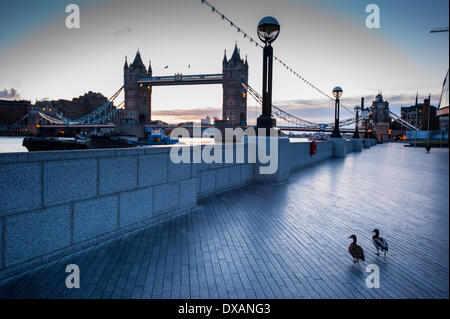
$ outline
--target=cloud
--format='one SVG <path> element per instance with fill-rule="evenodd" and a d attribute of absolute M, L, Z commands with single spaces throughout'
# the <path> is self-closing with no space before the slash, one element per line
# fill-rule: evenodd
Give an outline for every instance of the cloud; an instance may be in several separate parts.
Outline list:
<path fill-rule="evenodd" d="M 0 98 L 3 99 L 12 100 L 16 100 L 20 99 L 20 96 L 17 90 L 13 88 L 11 88 L 8 92 L 8 89 L 4 89 L 3 91 L 0 91 Z"/>
<path fill-rule="evenodd" d="M 331 105 L 334 106 L 333 101 L 326 99 L 316 99 L 312 100 L 300 99 L 276 101 L 274 104 L 282 109 L 286 111 L 290 110 L 295 111 L 329 109 Z M 411 105 L 415 103 L 416 94 L 402 94 L 387 95 L 383 95 L 383 99 L 388 101 L 392 105 Z M 341 99 L 341 105 L 345 105 L 347 108 L 352 109 L 357 105 L 361 105 L 361 97 L 357 96 L 345 97 Z M 365 96 L 365 107 L 370 106 L 376 95 L 371 95 Z M 440 93 L 433 92 L 431 96 L 432 103 L 439 102 Z M 419 94 L 419 103 L 423 103 L 423 100 L 428 98 L 428 95 Z"/>
<path fill-rule="evenodd" d="M 400 94 L 396 95 L 388 96 L 386 99 L 392 104 L 413 105 L 415 102 L 416 94 Z M 428 94 L 420 94 L 419 92 L 418 101 L 419 103 L 423 103 L 424 99 L 428 99 L 429 95 L 430 94 L 431 94 L 431 100 L 432 104 L 437 104 L 439 101 L 440 97 L 440 93 L 434 92 Z"/>
<path fill-rule="evenodd" d="M 332 121 L 334 117 L 334 102 L 328 99 L 295 99 L 291 100 L 285 100 L 275 101 L 274 105 L 291 114 L 300 118 L 319 123 L 327 123 Z M 153 110 L 152 115 L 154 119 L 160 119 L 169 122 L 177 122 L 194 121 L 199 122 L 201 118 L 208 116 L 222 118 L 222 107 L 207 107 L 205 108 L 180 109 L 164 110 Z M 399 109 L 401 105 L 406 106 L 413 105 L 417 94 L 409 94 L 399 93 L 401 94 L 383 95 L 383 98 L 389 102 L 391 110 L 395 113 L 399 113 Z M 349 110 L 353 111 L 354 106 L 361 104 L 361 97 L 357 96 L 343 98 L 341 104 Z M 249 121 L 251 116 L 258 116 L 261 111 L 261 106 L 252 104 L 247 106 L 247 116 Z M 365 107 L 371 106 L 376 94 L 365 96 Z M 341 108 L 341 118 L 348 118 L 354 115 L 343 108 Z M 432 102 L 435 106 L 439 101 L 440 94 L 436 92 L 432 94 Z M 424 99 L 428 98 L 428 94 L 424 95 L 419 94 L 419 103 L 423 103 Z M 279 120 L 281 124 L 284 121 Z"/>
<path fill-rule="evenodd" d="M 277 101 L 273 104 L 275 105 L 286 111 L 291 110 L 299 110 L 314 109 L 328 107 L 329 103 L 330 104 L 329 100 L 325 99 L 316 99 L 312 100 L 300 99 L 295 99 L 293 100 L 287 100 Z"/>

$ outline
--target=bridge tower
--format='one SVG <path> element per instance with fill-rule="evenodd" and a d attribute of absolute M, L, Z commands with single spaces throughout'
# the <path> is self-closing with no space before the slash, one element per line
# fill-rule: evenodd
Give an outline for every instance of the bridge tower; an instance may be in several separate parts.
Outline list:
<path fill-rule="evenodd" d="M 384 100 L 381 92 L 379 92 L 372 104 L 372 108 L 373 114 L 370 116 L 373 121 L 373 128 L 375 136 L 378 141 L 385 141 L 389 139 L 390 118 L 389 115 L 389 102 Z"/>
<path fill-rule="evenodd" d="M 122 118 L 124 123 L 131 123 L 148 124 L 151 120 L 151 98 L 152 88 L 140 87 L 138 83 L 138 80 L 143 77 L 152 77 L 152 69 L 150 63 L 149 65 L 148 72 L 142 61 L 139 50 L 138 50 L 134 59 L 133 63 L 128 66 L 127 60 L 125 60 L 124 69 L 124 83 L 125 103 L 125 107 Z"/>
<path fill-rule="evenodd" d="M 239 50 L 236 43 L 231 59 L 227 61 L 226 52 L 225 52 L 222 65 L 223 67 L 223 120 L 227 120 L 232 123 L 233 127 L 247 125 L 247 91 L 242 87 L 241 82 L 248 83 L 248 66 L 247 57 L 245 60 L 241 59 Z"/>

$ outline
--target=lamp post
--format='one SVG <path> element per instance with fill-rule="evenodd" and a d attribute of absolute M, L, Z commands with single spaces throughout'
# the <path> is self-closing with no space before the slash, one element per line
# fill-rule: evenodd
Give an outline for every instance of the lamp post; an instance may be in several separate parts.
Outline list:
<path fill-rule="evenodd" d="M 373 120 L 369 120 L 370 127 L 369 138 L 373 139 L 374 137 L 374 122 Z"/>
<path fill-rule="evenodd" d="M 258 36 L 265 45 L 263 49 L 263 74 L 262 115 L 257 118 L 257 127 L 269 129 L 273 128 L 276 124 L 276 120 L 272 116 L 272 86 L 273 64 L 273 50 L 271 43 L 279 36 L 280 26 L 277 20 L 274 17 L 268 16 L 260 20 L 257 28 Z"/>
<path fill-rule="evenodd" d="M 358 128 L 359 120 L 359 110 L 362 108 L 359 106 L 355 106 L 355 108 L 354 109 L 356 114 L 355 115 L 355 131 L 353 137 L 354 138 L 360 138 L 359 133 L 359 126 Z"/>
<path fill-rule="evenodd" d="M 364 127 L 365 129 L 364 136 L 363 138 L 367 139 L 368 137 L 368 118 L 366 114 L 364 121 Z M 365 109 L 364 106 L 365 97 L 361 97 L 361 116 L 363 113 Z"/>
<path fill-rule="evenodd" d="M 431 148 L 430 141 L 430 120 L 431 102 L 431 94 L 430 96 L 427 103 L 426 102 L 427 110 L 427 128 L 428 132 L 427 137 L 427 141 L 426 148 L 427 152 L 429 152 Z"/>
<path fill-rule="evenodd" d="M 368 122 L 368 118 L 366 116 L 365 123 L 365 129 L 364 138 L 367 139 L 369 138 L 368 129 L 368 124 L 369 126 Z"/>
<path fill-rule="evenodd" d="M 332 92 L 334 97 L 335 97 L 335 124 L 334 129 L 331 135 L 332 138 L 340 138 L 342 137 L 340 133 L 339 126 L 339 116 L 340 98 L 343 93 L 343 91 L 341 87 L 335 87 Z"/>

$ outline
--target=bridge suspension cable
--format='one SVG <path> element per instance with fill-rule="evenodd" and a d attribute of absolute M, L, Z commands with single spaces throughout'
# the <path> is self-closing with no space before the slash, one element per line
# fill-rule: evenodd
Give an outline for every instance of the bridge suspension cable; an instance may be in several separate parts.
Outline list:
<path fill-rule="evenodd" d="M 296 123 L 294 124 L 299 124 L 299 126 L 306 125 L 315 125 L 317 124 L 300 118 L 293 115 L 285 111 L 274 105 L 272 107 L 273 112 L 281 118 L 289 122 L 293 119 Z M 258 103 L 262 104 L 262 98 L 253 88 L 246 84 L 246 83 L 242 82 L 242 86 L 247 90 Z"/>
<path fill-rule="evenodd" d="M 91 112 L 75 120 L 72 120 L 56 112 L 51 116 L 40 111 L 38 113 L 41 118 L 47 121 L 52 124 L 59 125 L 83 125 L 100 124 L 105 123 L 112 118 L 118 114 L 124 105 L 124 100 L 116 106 L 113 106 L 113 101 L 118 97 L 122 90 L 123 86 L 118 90 L 105 102 L 97 108 Z"/>
<path fill-rule="evenodd" d="M 56 119 L 45 114 L 41 112 L 38 112 L 39 115 L 44 119 L 52 124 L 61 125 L 66 125 L 66 122 L 61 120 Z"/>
<path fill-rule="evenodd" d="M 124 86 L 121 87 L 115 92 L 111 98 L 109 98 L 109 101 L 113 102 L 118 96 L 121 92 L 123 90 Z"/>
<path fill-rule="evenodd" d="M 307 128 L 319 129 L 324 128 L 333 128 L 335 123 L 315 123 L 298 117 L 289 113 L 274 105 L 272 105 L 272 110 L 275 116 L 292 124 L 298 127 Z M 258 103 L 262 104 L 262 98 L 260 94 L 250 86 L 246 83 L 242 82 L 241 84 L 247 91 Z M 356 122 L 356 117 L 351 117 L 340 121 L 340 126 L 347 126 Z M 364 119 L 370 116 L 373 112 L 367 111 L 366 113 L 361 115 L 359 119 Z"/>
<path fill-rule="evenodd" d="M 29 114 L 28 112 L 27 114 L 25 114 L 22 118 L 15 122 L 12 126 L 16 126 L 17 125 L 21 122 L 27 118 L 28 118 Z"/>
<path fill-rule="evenodd" d="M 285 111 L 274 105 L 272 105 L 272 109 L 275 116 L 299 127 L 308 128 L 312 128 L 316 129 L 321 128 L 334 128 L 334 122 L 330 123 L 316 123 L 305 120 L 295 116 Z M 389 117 L 403 126 L 409 129 L 414 130 L 419 130 L 418 128 L 408 122 L 404 120 L 393 112 L 389 111 Z M 240 83 L 247 91 L 258 103 L 262 104 L 262 99 L 261 95 L 257 92 L 252 87 L 245 83 Z M 357 118 L 352 117 L 340 121 L 339 123 L 340 127 L 348 126 L 355 123 Z M 365 112 L 359 116 L 359 121 L 369 117 L 374 113 L 370 110 L 365 110 Z"/>
<path fill-rule="evenodd" d="M 221 19 L 228 22 L 232 28 L 234 28 L 238 33 L 242 33 L 244 38 L 246 38 L 257 47 L 263 48 L 264 46 L 254 39 L 240 27 L 230 19 L 224 14 L 206 0 L 201 0 L 201 3 L 207 5 L 211 10 L 214 14 L 215 13 L 222 18 Z M 284 68 L 292 73 L 292 74 L 319 93 L 331 100 L 335 100 L 334 98 L 325 92 L 309 81 L 296 71 L 293 69 L 286 63 L 278 57 L 274 55 L 274 59 L 280 63 Z M 355 114 L 353 111 L 341 103 L 340 106 L 342 107 L 350 113 Z"/>
<path fill-rule="evenodd" d="M 389 117 L 403 126 L 412 130 L 414 130 L 418 131 L 419 129 L 413 125 L 408 122 L 403 120 L 402 118 L 390 111 L 389 112 Z"/>
<path fill-rule="evenodd" d="M 124 87 L 123 85 L 122 87 L 117 90 L 108 100 L 99 107 L 93 111 L 86 115 L 76 120 L 71 121 L 73 122 L 77 122 L 82 124 L 86 124 L 93 121 L 100 116 L 101 113 L 106 111 L 108 107 L 112 106 L 112 102 L 116 99 L 121 92 Z"/>

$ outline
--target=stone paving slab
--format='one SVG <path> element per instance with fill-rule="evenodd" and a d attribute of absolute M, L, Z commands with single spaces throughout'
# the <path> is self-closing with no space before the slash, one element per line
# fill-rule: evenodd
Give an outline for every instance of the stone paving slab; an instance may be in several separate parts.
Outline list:
<path fill-rule="evenodd" d="M 407 148 L 397 144 L 382 144 L 361 153 L 350 153 L 346 158 L 329 160 L 300 170 L 293 174 L 288 182 L 280 185 L 253 184 L 240 189 L 200 200 L 198 211 L 171 218 L 153 226 L 98 247 L 94 247 L 0 283 L 0 298 L 449 298 L 449 200 L 449 150 L 433 149 L 429 155 L 421 148 Z M 347 250 L 350 241 L 347 237 L 354 232 L 358 237 L 358 242 L 365 250 L 367 260 L 363 263 L 354 264 Z M 389 243 L 389 252 L 386 257 L 374 255 L 370 231 L 377 227 Z M 79 264 L 81 275 L 80 289 L 66 289 L 66 264 Z M 378 265 L 380 272 L 380 288 L 368 289 L 365 284 L 368 264 Z"/>

